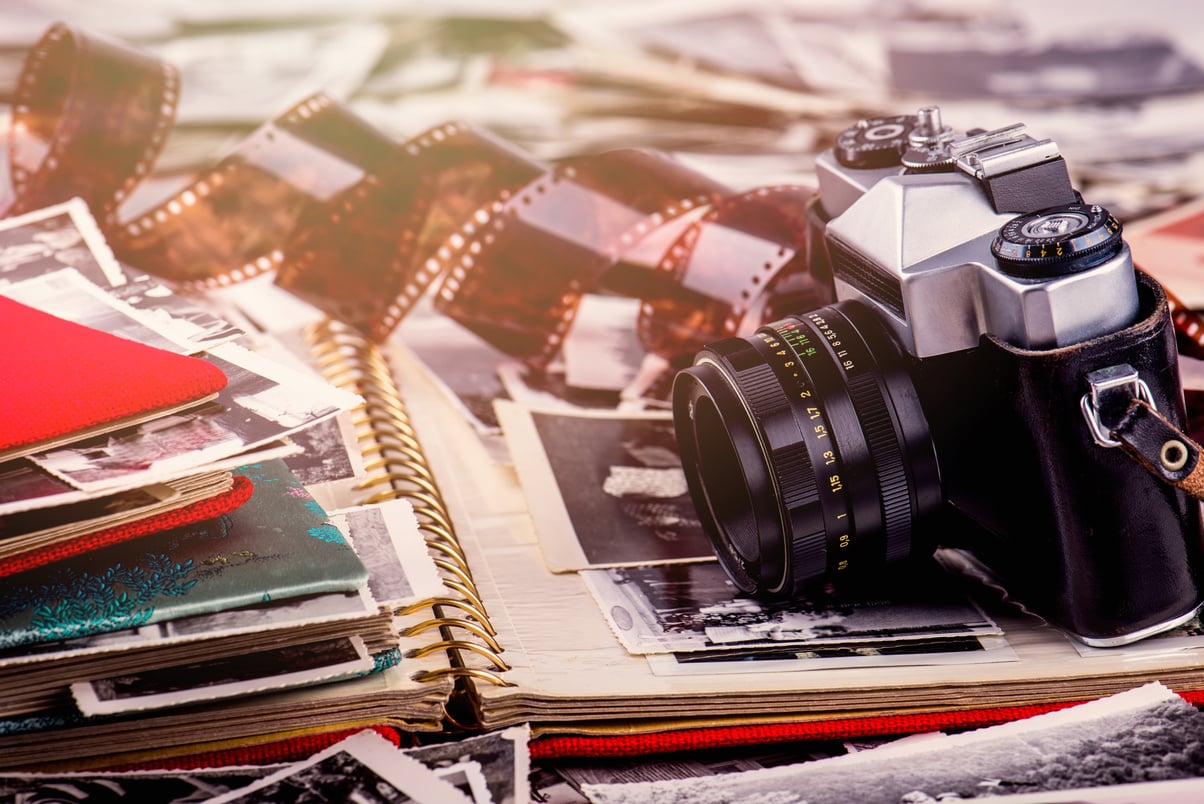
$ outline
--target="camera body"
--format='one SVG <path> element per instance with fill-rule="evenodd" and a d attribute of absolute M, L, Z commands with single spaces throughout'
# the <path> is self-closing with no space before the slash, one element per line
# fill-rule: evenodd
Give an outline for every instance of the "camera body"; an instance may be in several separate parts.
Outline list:
<path fill-rule="evenodd" d="M 1132 396 L 1139 395 L 1180 428 L 1185 419 L 1174 332 L 1161 286 L 1136 270 L 1115 217 L 1078 197 L 1055 143 L 1031 138 L 1019 127 L 958 135 L 942 124 L 935 106 L 916 115 L 872 119 L 844 132 L 818 160 L 819 204 L 812 208 L 812 234 L 824 242 L 811 259 L 828 259 L 838 302 L 767 325 L 748 338 L 729 338 L 706 347 L 674 383 L 674 410 L 678 440 L 692 496 L 719 558 L 738 587 L 753 594 L 790 597 L 814 582 L 905 569 L 904 558 L 927 555 L 938 543 L 967 549 L 996 576 L 1014 599 L 1089 645 L 1123 645 L 1190 619 L 1200 603 L 1200 504 L 1143 469 L 1108 438 L 1108 423 Z"/>

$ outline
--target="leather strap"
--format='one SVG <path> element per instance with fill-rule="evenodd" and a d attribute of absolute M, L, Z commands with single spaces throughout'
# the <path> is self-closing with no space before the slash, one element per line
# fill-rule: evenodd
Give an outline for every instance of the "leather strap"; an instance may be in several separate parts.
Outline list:
<path fill-rule="evenodd" d="M 1204 462 L 1200 461 L 1201 447 L 1144 400 L 1133 398 L 1111 431 L 1112 435 L 1119 442 L 1122 449 L 1147 470 L 1164 481 L 1181 489 L 1195 498 L 1204 499 Z"/>

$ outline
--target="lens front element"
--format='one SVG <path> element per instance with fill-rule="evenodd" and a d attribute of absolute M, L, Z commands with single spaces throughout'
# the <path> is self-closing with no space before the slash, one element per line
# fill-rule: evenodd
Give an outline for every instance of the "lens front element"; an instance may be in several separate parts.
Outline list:
<path fill-rule="evenodd" d="M 913 552 L 913 523 L 940 504 L 939 480 L 930 436 L 900 349 L 876 315 L 859 302 L 842 302 L 765 326 L 748 338 L 728 338 L 702 350 L 693 367 L 678 374 L 674 389 L 674 413 L 679 448 L 691 494 L 718 557 L 738 587 L 748 593 L 776 596 L 797 595 L 808 581 L 867 573 Z"/>

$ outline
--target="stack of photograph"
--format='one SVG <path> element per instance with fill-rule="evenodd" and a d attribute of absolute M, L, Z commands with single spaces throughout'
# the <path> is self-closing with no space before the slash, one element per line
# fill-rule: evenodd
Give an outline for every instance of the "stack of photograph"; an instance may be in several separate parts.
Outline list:
<path fill-rule="evenodd" d="M 394 612 L 441 587 L 407 503 L 333 510 L 319 503 L 305 485 L 338 461 L 303 444 L 353 452 L 337 432 L 360 398 L 333 386 L 251 334 L 114 260 L 83 203 L 75 200 L 0 223 L 0 326 L 7 347 L 0 358 L 7 387 L 0 410 L 0 767 L 27 767 L 143 753 L 288 732 L 289 722 L 272 716 L 285 711 L 305 725 L 308 706 L 333 708 L 325 720 L 340 723 L 353 711 L 331 687 L 369 680 L 370 691 L 394 690 L 418 718 L 437 724 L 446 690 L 406 681 L 424 663 L 404 661 Z"/>

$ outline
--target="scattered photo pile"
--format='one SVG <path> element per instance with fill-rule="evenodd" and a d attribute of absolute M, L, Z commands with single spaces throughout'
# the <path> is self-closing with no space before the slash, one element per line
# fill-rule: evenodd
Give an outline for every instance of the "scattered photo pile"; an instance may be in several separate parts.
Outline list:
<path fill-rule="evenodd" d="M 30 747 L 36 739 L 68 730 L 55 749 L 61 761 L 77 751 L 111 753 L 118 742 L 92 729 L 135 729 L 119 742 L 124 751 L 150 750 L 159 744 L 153 728 L 136 729 L 141 717 L 173 718 L 172 733 L 197 742 L 216 729 L 204 711 L 216 705 L 252 712 L 260 695 L 348 682 L 397 667 L 403 662 L 393 613 L 444 589 L 408 501 L 326 510 L 306 488 L 361 480 L 363 463 L 343 423 L 361 399 L 328 383 L 281 345 L 115 261 L 84 203 L 75 200 L 0 222 L 0 293 L 11 350 L 0 468 L 0 729 L 0 764 L 8 768 L 53 760 L 53 753 Z M 36 389 L 27 387 L 35 369 L 56 374 Z M 113 386 L 108 376 L 126 378 L 127 386 Z"/>
<path fill-rule="evenodd" d="M 363 730 L 300 762 L 208 768 L 185 771 L 133 771 L 120 773 L 0 774 L 0 797 L 13 801 L 67 800 L 78 801 L 124 800 L 176 804 L 187 802 L 331 802 L 413 802 L 417 804 L 521 804 L 530 801 L 528 729 L 515 728 L 414 748 L 399 747 L 395 741 L 373 730 Z"/>
<path fill-rule="evenodd" d="M 1090 804 L 1108 802 L 1188 802 L 1204 793 L 1204 756 L 1200 749 L 1204 728 L 1204 714 L 1165 687 L 1154 683 L 1083 705 L 995 727 L 958 734 L 931 733 L 898 740 L 863 751 L 791 765 L 704 777 L 630 783 L 587 783 L 581 786 L 587 800 L 596 804 L 624 804 L 689 801 L 704 804 L 737 801 L 804 801 L 816 804 L 856 801 L 868 804 L 923 804 L 940 801 L 1001 798 L 1005 801 Z"/>

